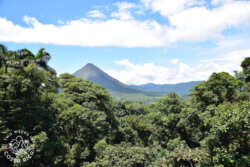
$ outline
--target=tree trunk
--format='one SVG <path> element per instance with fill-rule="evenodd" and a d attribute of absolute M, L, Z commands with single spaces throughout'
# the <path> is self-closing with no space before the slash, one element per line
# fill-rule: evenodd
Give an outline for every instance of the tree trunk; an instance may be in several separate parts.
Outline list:
<path fill-rule="evenodd" d="M 7 67 L 7 62 L 5 62 L 5 75 L 4 88 L 4 112 L 6 115 L 7 109 L 7 104 L 6 106 L 7 96 L 7 80 L 6 82 L 7 76 L 7 71 L 8 65 Z"/>
<path fill-rule="evenodd" d="M 7 67 L 7 62 L 5 62 L 5 75 L 7 75 L 7 71 L 8 65 Z"/>

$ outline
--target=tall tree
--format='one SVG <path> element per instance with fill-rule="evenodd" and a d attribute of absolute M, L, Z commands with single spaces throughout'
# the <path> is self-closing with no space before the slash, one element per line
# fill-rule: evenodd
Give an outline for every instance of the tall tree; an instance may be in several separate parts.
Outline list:
<path fill-rule="evenodd" d="M 204 124 L 208 128 L 206 134 L 206 138 L 201 142 L 203 146 L 207 148 L 213 161 L 213 166 L 239 167 L 249 166 L 249 138 L 250 140 L 249 133 L 249 114 L 250 106 L 249 102 L 244 102 L 242 103 L 233 103 L 235 104 L 227 103 L 223 103 L 216 107 L 214 106 L 209 106 L 203 114 L 203 118 Z"/>
<path fill-rule="evenodd" d="M 13 52 L 8 50 L 7 47 L 1 44 L 0 45 L 0 69 L 3 65 L 4 67 L 4 75 L 5 76 L 1 77 L 1 80 L 3 81 L 2 84 L 4 91 L 4 92 L 2 103 L 4 112 L 5 114 L 8 110 L 7 97 L 7 88 L 8 84 L 7 81 L 8 65 L 9 61 L 13 58 Z"/>
<path fill-rule="evenodd" d="M 250 82 L 250 57 L 248 57 L 243 60 L 245 61 L 242 61 L 241 66 L 243 68 L 243 72 L 246 76 L 246 82 Z"/>
<path fill-rule="evenodd" d="M 235 78 L 228 73 L 224 72 L 220 72 L 222 73 L 213 73 L 208 80 L 199 84 L 194 87 L 194 91 L 191 93 L 193 102 L 197 104 L 200 110 L 201 109 L 205 109 L 208 105 L 213 104 L 218 105 L 224 102 L 233 102 L 238 99 L 239 91 L 240 88 L 243 84 L 243 82 Z"/>
<path fill-rule="evenodd" d="M 61 127 L 63 127 L 68 143 L 68 150 L 67 157 L 65 163 L 69 166 L 81 166 L 82 163 L 86 161 L 92 161 L 95 156 L 95 152 L 93 148 L 96 143 L 100 140 L 105 138 L 108 143 L 114 143 L 116 139 L 116 134 L 118 130 L 118 123 L 115 117 L 114 110 L 112 103 L 112 99 L 105 88 L 101 86 L 74 76 L 66 73 L 60 75 L 59 80 L 63 95 L 66 95 L 58 102 L 65 101 L 64 98 L 69 99 L 66 101 L 72 101 L 73 105 L 65 108 L 60 112 L 58 117 Z"/>
<path fill-rule="evenodd" d="M 5 74 L 7 74 L 7 62 L 9 55 L 9 53 L 7 47 L 1 44 L 0 45 L 0 68 L 1 68 L 3 64 L 5 68 Z"/>
<path fill-rule="evenodd" d="M 56 74 L 56 72 L 53 68 L 48 65 L 49 60 L 51 59 L 51 55 L 47 52 L 46 52 L 45 48 L 41 48 L 35 56 L 31 51 L 30 51 L 27 49 L 22 49 L 15 52 L 15 58 L 22 60 L 22 63 L 26 66 L 30 63 L 34 63 L 38 65 L 40 67 L 46 71 L 48 71 L 53 74 Z"/>

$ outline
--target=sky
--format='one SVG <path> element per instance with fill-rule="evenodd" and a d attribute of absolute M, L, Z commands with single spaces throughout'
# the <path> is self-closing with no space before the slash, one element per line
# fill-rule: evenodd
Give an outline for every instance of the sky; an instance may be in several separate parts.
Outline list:
<path fill-rule="evenodd" d="M 26 48 L 35 53 L 41 48 L 45 48 L 52 56 L 49 65 L 56 69 L 57 73 L 61 74 L 66 72 L 73 73 L 88 63 L 93 63 L 115 78 L 126 84 L 144 84 L 148 83 L 163 84 L 205 80 L 214 72 L 220 72 L 225 71 L 231 74 L 236 70 L 241 70 L 240 65 L 241 61 L 250 56 L 250 0 L 123 0 L 21 0 L 0 0 L 0 43 L 7 46 L 9 50 L 15 50 Z"/>

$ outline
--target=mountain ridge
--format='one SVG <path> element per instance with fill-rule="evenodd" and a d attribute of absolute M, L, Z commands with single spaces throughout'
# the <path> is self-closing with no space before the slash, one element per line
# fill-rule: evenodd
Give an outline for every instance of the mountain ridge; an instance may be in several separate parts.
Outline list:
<path fill-rule="evenodd" d="M 186 94 L 190 93 L 190 89 L 191 89 L 196 85 L 204 81 L 188 81 L 190 82 L 185 82 L 173 84 L 158 84 L 150 83 L 138 85 L 129 85 L 136 88 L 139 88 L 145 90 L 159 92 L 167 93 L 174 92 L 180 95 L 188 95 Z"/>
<path fill-rule="evenodd" d="M 142 101 L 154 101 L 158 98 L 163 96 L 168 93 L 173 92 L 175 92 L 180 95 L 185 96 L 189 93 L 189 89 L 193 87 L 195 85 L 201 82 L 202 81 L 193 81 L 185 83 L 171 84 L 157 84 L 151 83 L 140 85 L 127 85 L 112 77 L 98 67 L 91 63 L 87 63 L 85 66 L 73 73 L 74 76 L 83 78 L 83 79 L 91 81 L 97 84 L 101 85 L 106 88 L 113 97 L 121 100 Z"/>
<path fill-rule="evenodd" d="M 75 72 L 73 75 L 77 77 L 81 77 L 82 78 L 103 86 L 107 89 L 108 89 L 111 95 L 116 98 L 123 100 L 129 100 L 134 99 L 131 101 L 137 101 L 135 96 L 130 98 L 129 96 L 134 96 L 138 95 L 138 100 L 143 100 L 144 102 L 144 98 L 149 100 L 153 100 L 155 97 L 164 96 L 164 94 L 159 92 L 155 92 L 143 90 L 138 88 L 132 87 L 123 83 L 116 79 L 112 77 L 98 67 L 91 63 L 88 63 L 83 67 Z"/>

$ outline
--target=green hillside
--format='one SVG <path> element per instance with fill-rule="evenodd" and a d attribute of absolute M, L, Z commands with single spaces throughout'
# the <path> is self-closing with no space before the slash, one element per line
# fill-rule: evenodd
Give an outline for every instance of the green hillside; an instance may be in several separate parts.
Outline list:
<path fill-rule="evenodd" d="M 160 92 L 168 94 L 169 93 L 174 92 L 182 96 L 185 96 L 189 94 L 191 89 L 196 85 L 202 82 L 203 81 L 192 81 L 188 82 L 173 84 L 155 84 L 151 83 L 140 85 L 130 85 L 130 86 L 141 89 L 145 90 L 150 91 Z"/>
<path fill-rule="evenodd" d="M 111 95 L 117 99 L 123 100 L 140 101 L 153 101 L 157 99 L 154 97 L 160 97 L 165 95 L 165 93 L 154 92 L 152 91 L 147 91 L 132 87 L 128 85 L 124 84 L 110 76 L 106 73 L 96 66 L 90 63 L 88 63 L 82 68 L 77 71 L 73 74 L 74 76 L 83 78 L 83 79 L 91 81 L 95 83 L 103 86 L 107 89 L 108 89 Z"/>

